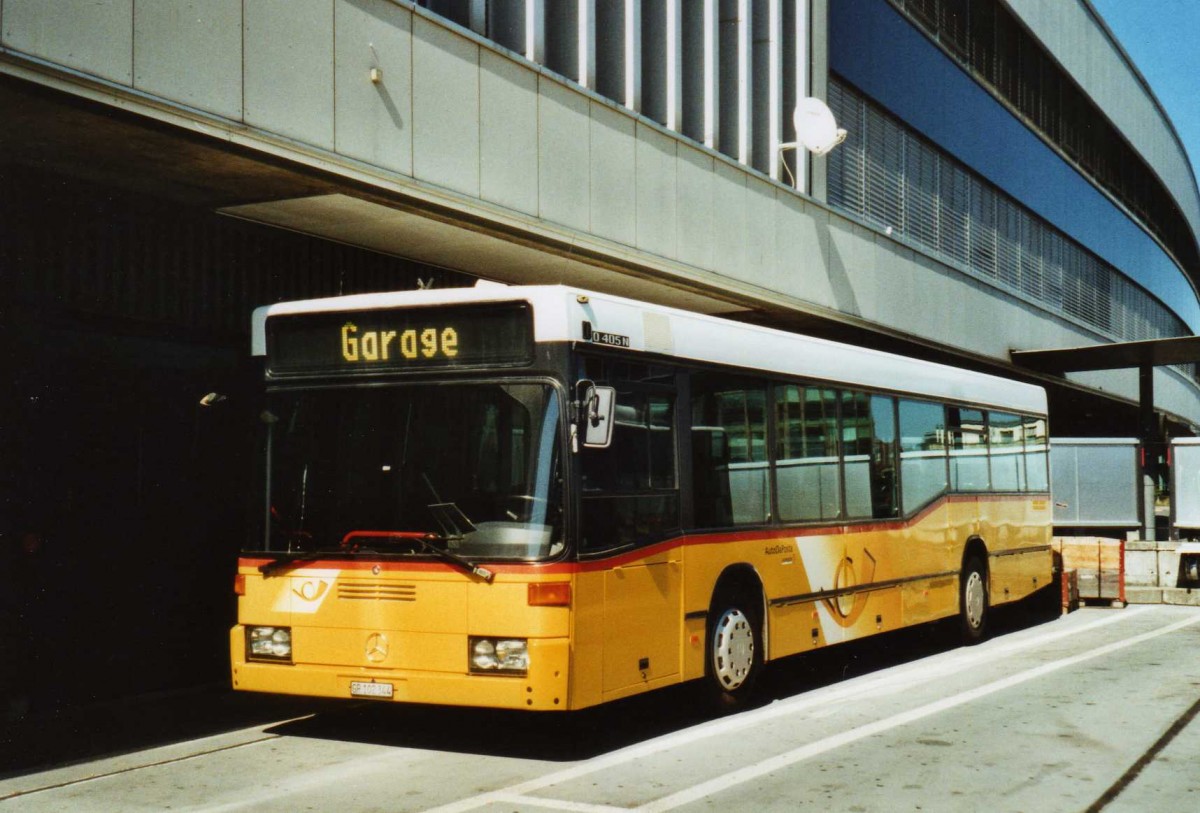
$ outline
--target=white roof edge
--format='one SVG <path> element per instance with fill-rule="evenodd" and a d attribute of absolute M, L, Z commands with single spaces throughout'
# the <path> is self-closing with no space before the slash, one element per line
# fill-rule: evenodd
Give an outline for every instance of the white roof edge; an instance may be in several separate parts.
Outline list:
<path fill-rule="evenodd" d="M 258 308 L 253 314 L 252 353 L 265 356 L 265 324 L 268 317 L 279 315 L 526 300 L 534 309 L 534 341 L 583 341 L 583 321 L 588 321 L 596 331 L 627 337 L 632 351 L 665 353 L 682 359 L 728 365 L 870 389 L 878 389 L 1042 415 L 1047 413 L 1046 393 L 1041 387 L 979 372 L 761 326 L 753 325 L 561 285 L 455 288 L 355 295 L 280 303 Z"/>

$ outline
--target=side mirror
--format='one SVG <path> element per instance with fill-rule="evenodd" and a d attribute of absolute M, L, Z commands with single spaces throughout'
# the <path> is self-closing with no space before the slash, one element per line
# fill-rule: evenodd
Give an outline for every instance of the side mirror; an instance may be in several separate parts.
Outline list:
<path fill-rule="evenodd" d="M 572 452 L 578 452 L 578 445 L 581 439 L 584 446 L 591 448 L 607 448 L 611 443 L 613 420 L 615 409 L 615 389 L 611 387 L 599 387 L 589 379 L 581 379 L 575 383 L 575 399 L 572 404 L 573 420 L 571 431 Z"/>
<path fill-rule="evenodd" d="M 585 409 L 583 446 L 590 448 L 607 448 L 611 443 L 614 422 L 615 402 L 615 391 L 614 387 L 592 386 L 586 391 L 584 401 Z"/>

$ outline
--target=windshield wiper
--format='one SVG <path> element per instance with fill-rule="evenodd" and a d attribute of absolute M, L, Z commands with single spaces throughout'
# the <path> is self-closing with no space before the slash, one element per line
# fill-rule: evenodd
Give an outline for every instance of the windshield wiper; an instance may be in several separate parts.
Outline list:
<path fill-rule="evenodd" d="M 291 568 L 307 562 L 314 561 L 335 552 L 327 549 L 319 549 L 305 552 L 300 555 L 289 558 L 288 554 L 282 555 L 270 562 L 259 566 L 259 572 L 268 578 L 274 575 L 279 571 Z"/>
<path fill-rule="evenodd" d="M 266 577 L 270 577 L 276 572 L 294 565 L 317 559 L 330 552 L 313 547 L 314 541 L 311 533 L 301 528 L 297 529 L 289 528 L 284 518 L 275 506 L 271 505 L 268 510 L 268 521 L 271 527 L 271 536 L 281 535 L 286 541 L 288 549 L 272 561 L 259 567 L 259 571 Z M 301 555 L 290 558 L 293 542 L 297 543 L 305 549 Z"/>
<path fill-rule="evenodd" d="M 455 565 L 490 584 L 494 579 L 494 572 L 433 543 L 438 542 L 446 543 L 462 538 L 460 536 L 422 532 L 394 531 L 351 531 L 345 535 L 341 543 L 344 548 L 349 547 L 354 539 L 388 539 L 414 542 L 424 550 L 446 561 Z"/>

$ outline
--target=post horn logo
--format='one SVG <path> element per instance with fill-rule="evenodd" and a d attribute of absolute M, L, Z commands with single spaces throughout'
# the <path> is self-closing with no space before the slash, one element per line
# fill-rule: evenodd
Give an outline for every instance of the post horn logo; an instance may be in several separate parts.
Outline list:
<path fill-rule="evenodd" d="M 329 585 L 323 581 L 307 581 L 301 584 L 299 587 L 293 588 L 293 593 L 306 602 L 314 602 L 321 598 L 327 590 Z"/>
<path fill-rule="evenodd" d="M 373 663 L 379 663 L 383 661 L 387 658 L 389 650 L 389 645 L 388 638 L 383 633 L 374 633 L 367 637 L 365 648 L 365 656 L 367 660 Z"/>
<path fill-rule="evenodd" d="M 876 566 L 876 560 L 868 550 L 863 549 L 864 560 L 860 575 L 853 559 L 845 552 L 835 571 L 833 583 L 834 596 L 822 600 L 833 619 L 840 627 L 851 627 L 866 608 L 869 594 L 856 588 L 873 583 Z"/>

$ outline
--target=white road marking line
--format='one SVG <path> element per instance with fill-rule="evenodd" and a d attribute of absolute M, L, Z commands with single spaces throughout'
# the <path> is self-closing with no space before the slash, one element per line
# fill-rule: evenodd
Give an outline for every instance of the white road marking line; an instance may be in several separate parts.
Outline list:
<path fill-rule="evenodd" d="M 48 784 L 20 789 L 6 793 L 2 789 L 5 784 L 18 785 L 26 776 L 16 776 L 9 780 L 0 780 L 0 801 L 121 776 L 142 770 L 174 764 L 278 739 L 282 735 L 266 733 L 269 728 L 310 720 L 315 715 L 308 714 L 291 718 L 268 722 L 238 730 L 212 735 L 195 740 L 158 746 L 141 752 L 102 758 L 89 763 L 81 763 L 60 768 L 50 768 L 27 777 L 39 777 Z M 191 753 L 153 758 L 157 754 L 178 752 L 185 744 L 201 749 Z M 141 756 L 151 757 L 151 761 L 133 764 L 124 764 Z M 243 737 L 252 737 L 257 734 L 256 738 L 225 744 L 228 740 Z M 99 773 L 85 773 L 98 767 Z"/>
<path fill-rule="evenodd" d="M 1046 675 L 1064 668 L 1082 663 L 1179 630 L 1200 622 L 1200 614 L 1165 627 L 1114 643 L 1089 652 L 1052 662 L 950 697 L 806 745 L 785 753 L 724 775 L 634 809 L 640 813 L 661 813 L 714 795 L 746 782 L 785 768 L 796 763 L 868 737 L 888 731 Z"/>
<path fill-rule="evenodd" d="M 267 735 L 259 739 L 217 747 L 195 753 L 115 770 L 99 774 L 92 774 L 78 778 L 58 782 L 25 790 L 19 790 L 5 794 L 0 792 L 0 803 L 15 798 L 69 787 L 81 784 L 115 777 L 141 770 L 171 765 L 240 748 L 251 746 L 278 739 L 278 735 Z"/>
<path fill-rule="evenodd" d="M 799 713 L 829 704 L 889 690 L 898 691 L 934 677 L 941 677 L 1064 638 L 1074 636 L 1121 621 L 1132 619 L 1152 609 L 1147 606 L 1126 609 L 1078 626 L 1066 624 L 1064 628 L 1014 641 L 992 642 L 947 653 L 948 658 L 936 657 L 900 667 L 883 676 L 866 676 L 837 686 L 818 689 L 757 709 L 711 723 L 704 723 L 607 754 L 564 769 L 499 790 L 484 793 L 431 809 L 426 813 L 461 813 L 483 807 L 502 795 L 524 796 L 547 787 L 569 781 L 706 739 L 735 732 L 771 720 Z"/>
<path fill-rule="evenodd" d="M 549 799 L 525 795 L 500 793 L 496 795 L 491 801 L 504 804 L 512 804 L 520 806 L 530 806 L 556 810 L 568 811 L 568 813 L 629 813 L 630 808 L 574 802 L 565 800 Z"/>
<path fill-rule="evenodd" d="M 302 773 L 294 773 L 266 783 L 260 788 L 247 788 L 225 791 L 220 795 L 237 797 L 226 801 L 205 802 L 185 807 L 172 808 L 179 813 L 231 813 L 235 811 L 259 809 L 269 803 L 276 803 L 283 799 L 333 787 L 353 788 L 359 782 L 364 783 L 383 766 L 389 766 L 400 758 L 390 749 L 380 753 L 346 760 Z"/>

